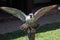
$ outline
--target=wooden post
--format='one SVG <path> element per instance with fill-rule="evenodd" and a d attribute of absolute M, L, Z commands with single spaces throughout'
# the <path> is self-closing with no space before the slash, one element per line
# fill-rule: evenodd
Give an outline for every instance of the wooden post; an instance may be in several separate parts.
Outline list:
<path fill-rule="evenodd" d="M 27 33 L 28 35 L 28 39 L 31 40 L 35 40 L 35 36 L 36 30 L 34 28 L 30 29 L 32 28 L 28 28 Z"/>

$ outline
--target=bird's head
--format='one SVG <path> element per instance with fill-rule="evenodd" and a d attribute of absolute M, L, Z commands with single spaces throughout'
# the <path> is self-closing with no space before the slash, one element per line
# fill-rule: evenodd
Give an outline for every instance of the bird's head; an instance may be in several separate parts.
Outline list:
<path fill-rule="evenodd" d="M 26 16 L 26 21 L 29 20 L 33 17 L 33 13 L 30 13 L 30 14 Z"/>

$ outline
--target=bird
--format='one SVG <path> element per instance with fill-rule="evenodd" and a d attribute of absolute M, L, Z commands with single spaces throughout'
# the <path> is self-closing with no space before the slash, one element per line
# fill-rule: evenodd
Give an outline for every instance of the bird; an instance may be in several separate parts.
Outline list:
<path fill-rule="evenodd" d="M 38 19 L 45 14 L 47 13 L 45 12 L 47 12 L 53 8 L 57 6 L 58 5 L 52 5 L 50 6 L 44 7 L 40 9 L 39 9 L 34 13 L 35 14 L 31 13 L 28 15 L 25 14 L 25 13 L 18 9 L 10 7 L 0 7 L 0 9 L 2 9 L 4 11 L 9 13 L 10 14 L 11 14 L 24 22 L 21 26 L 20 24 L 21 27 L 20 28 L 21 30 L 25 30 L 29 27 L 31 26 L 35 26 L 37 24 L 35 24 Z"/>

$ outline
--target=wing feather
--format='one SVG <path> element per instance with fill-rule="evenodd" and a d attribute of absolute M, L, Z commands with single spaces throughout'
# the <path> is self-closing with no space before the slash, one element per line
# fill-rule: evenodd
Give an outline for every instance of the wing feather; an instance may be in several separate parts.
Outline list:
<path fill-rule="evenodd" d="M 54 8 L 58 5 L 51 5 L 53 6 L 48 6 L 40 9 L 36 11 L 33 18 L 32 19 L 34 18 L 35 21 L 39 19 L 39 18 L 45 14 L 50 10 L 53 8 Z"/>
<path fill-rule="evenodd" d="M 26 16 L 22 11 L 15 8 L 7 7 L 0 7 L 1 10 L 2 8 L 2 10 L 7 12 L 13 15 L 14 16 L 15 16 L 23 21 L 26 21 Z"/>

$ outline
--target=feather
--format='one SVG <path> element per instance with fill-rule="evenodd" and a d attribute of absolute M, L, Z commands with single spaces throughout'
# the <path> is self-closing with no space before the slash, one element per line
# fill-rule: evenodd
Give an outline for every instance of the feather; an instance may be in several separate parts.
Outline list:
<path fill-rule="evenodd" d="M 7 7 L 0 7 L 1 10 L 2 8 L 2 10 L 7 12 L 13 15 L 14 16 L 15 16 L 23 21 L 26 21 L 26 16 L 22 11 L 15 8 Z"/>

